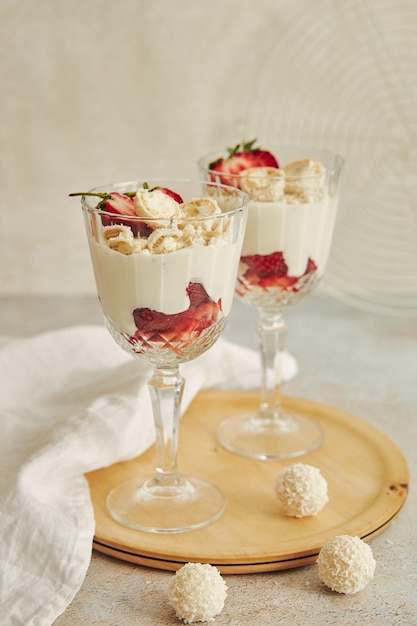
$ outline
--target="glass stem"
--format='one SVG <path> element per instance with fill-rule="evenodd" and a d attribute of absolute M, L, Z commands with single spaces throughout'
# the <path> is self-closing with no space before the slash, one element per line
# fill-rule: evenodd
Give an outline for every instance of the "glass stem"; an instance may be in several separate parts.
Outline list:
<path fill-rule="evenodd" d="M 258 319 L 257 330 L 261 360 L 261 394 L 260 415 L 262 419 L 275 422 L 283 419 L 281 404 L 281 371 L 282 353 L 284 345 L 286 332 L 286 326 L 283 319 L 281 310 L 260 309 Z"/>
<path fill-rule="evenodd" d="M 179 421 L 184 384 L 184 378 L 180 375 L 178 366 L 173 368 L 155 368 L 152 377 L 148 382 L 152 405 L 156 437 L 156 470 L 153 482 L 153 487 L 169 488 L 179 486 L 181 481 L 177 466 Z"/>

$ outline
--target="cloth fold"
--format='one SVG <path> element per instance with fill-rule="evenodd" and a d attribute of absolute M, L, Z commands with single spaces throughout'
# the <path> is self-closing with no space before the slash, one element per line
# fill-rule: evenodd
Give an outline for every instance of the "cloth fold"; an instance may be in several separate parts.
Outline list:
<path fill-rule="evenodd" d="M 27 339 L 2 341 L 0 345 L 0 538 L 0 600 L 2 626 L 48 626 L 62 613 L 80 588 L 89 565 L 94 533 L 94 518 L 85 473 L 134 457 L 144 452 L 154 441 L 154 426 L 147 384 L 152 369 L 143 361 L 134 359 L 117 346 L 105 328 L 100 326 L 80 326 L 46 333 Z M 209 351 L 194 361 L 181 366 L 181 372 L 186 381 L 182 406 L 183 413 L 199 390 L 205 388 L 257 388 L 259 384 L 259 362 L 257 353 L 221 338 Z M 283 381 L 292 378 L 297 372 L 296 361 L 285 352 L 282 357 Z"/>

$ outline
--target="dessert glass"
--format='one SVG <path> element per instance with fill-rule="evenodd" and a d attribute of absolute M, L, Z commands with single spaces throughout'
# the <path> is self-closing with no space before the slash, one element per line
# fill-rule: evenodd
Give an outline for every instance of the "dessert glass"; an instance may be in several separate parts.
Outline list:
<path fill-rule="evenodd" d="M 211 347 L 223 331 L 232 303 L 247 215 L 248 197 L 241 191 L 203 182 L 157 180 L 148 182 L 148 186 L 175 190 L 184 202 L 208 197 L 220 206 L 216 214 L 205 215 L 198 202 L 189 215 L 171 217 L 138 217 L 131 214 L 115 214 L 96 207 L 100 198 L 90 194 L 122 193 L 134 195 L 140 184 L 136 182 L 114 184 L 94 189 L 83 196 L 81 201 L 96 284 L 106 326 L 116 343 L 135 358 L 143 359 L 153 366 L 153 374 L 148 383 L 152 404 L 156 436 L 156 467 L 154 476 L 133 478 L 115 487 L 107 496 L 107 508 L 112 517 L 122 524 L 132 528 L 155 533 L 175 533 L 202 527 L 219 518 L 226 507 L 225 497 L 218 487 L 198 477 L 180 475 L 177 466 L 178 432 L 184 380 L 179 371 L 180 364 L 195 359 Z"/>
<path fill-rule="evenodd" d="M 245 174 L 220 174 L 209 167 L 220 157 L 227 158 L 227 153 L 212 153 L 201 158 L 198 163 L 200 173 L 208 180 L 221 182 L 246 191 L 250 198 L 249 212 L 236 289 L 237 297 L 246 304 L 258 310 L 257 331 L 261 361 L 260 408 L 254 413 L 233 416 L 221 422 L 217 435 L 220 443 L 228 450 L 246 456 L 261 459 L 282 459 L 300 456 L 319 447 L 323 440 L 323 431 L 316 422 L 301 414 L 290 414 L 282 409 L 281 394 L 280 356 L 283 350 L 286 327 L 283 317 L 283 309 L 309 294 L 316 287 L 323 275 L 329 254 L 337 209 L 343 160 L 340 156 L 324 150 L 283 147 L 276 154 L 280 167 L 285 173 L 285 179 L 277 174 L 276 180 L 263 177 L 263 168 L 247 170 Z M 286 164 L 302 164 L 298 166 L 286 168 Z M 317 163 L 322 165 L 319 171 L 314 170 Z"/>

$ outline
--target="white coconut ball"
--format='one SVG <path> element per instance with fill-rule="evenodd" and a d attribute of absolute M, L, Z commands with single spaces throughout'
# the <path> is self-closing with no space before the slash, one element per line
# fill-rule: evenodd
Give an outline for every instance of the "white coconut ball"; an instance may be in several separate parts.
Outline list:
<path fill-rule="evenodd" d="M 187 563 L 178 570 L 172 578 L 168 587 L 168 594 L 169 602 L 175 611 L 177 617 L 187 624 L 195 622 L 211 622 L 222 611 L 227 594 L 227 586 L 218 569 L 209 564 L 193 563 Z"/>
<path fill-rule="evenodd" d="M 348 594 L 352 594 L 361 591 L 372 578 L 374 574 L 376 564 L 370 546 L 358 537 L 344 535 L 340 535 L 326 542 L 320 552 L 317 560 L 319 577 L 326 586 L 339 593 Z"/>
<path fill-rule="evenodd" d="M 306 464 L 296 463 L 285 468 L 278 477 L 276 485 L 276 492 L 287 515 L 299 518 L 316 515 L 328 503 L 328 489 L 327 482 L 318 468 Z"/>

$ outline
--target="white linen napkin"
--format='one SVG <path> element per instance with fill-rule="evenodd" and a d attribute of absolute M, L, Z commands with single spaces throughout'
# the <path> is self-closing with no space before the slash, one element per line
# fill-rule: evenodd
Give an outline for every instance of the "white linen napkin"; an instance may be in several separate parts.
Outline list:
<path fill-rule="evenodd" d="M 115 343 L 106 329 L 100 326 L 80 326 L 46 333 L 30 338 L 0 342 L 0 588 L 1 626 L 49 626 L 62 613 L 80 588 L 90 562 L 94 528 L 94 518 L 85 473 L 136 456 L 146 450 L 154 441 L 154 429 L 147 383 L 152 370 L 146 363 L 132 358 Z M 185 410 L 199 389 L 211 387 L 234 388 L 256 388 L 259 384 L 259 361 L 256 352 L 221 339 L 209 351 L 194 361 L 183 365 L 181 371 L 186 380 L 182 410 Z M 293 377 L 298 369 L 292 355 L 283 353 L 283 380 Z"/>

